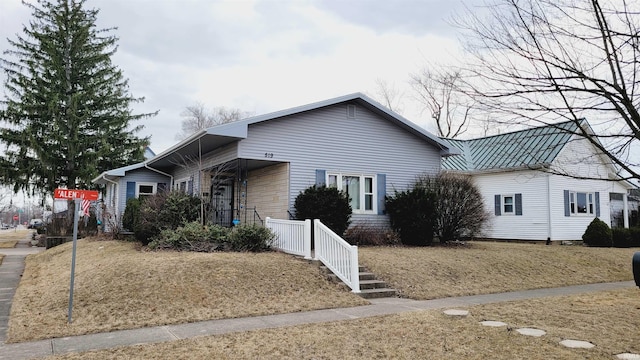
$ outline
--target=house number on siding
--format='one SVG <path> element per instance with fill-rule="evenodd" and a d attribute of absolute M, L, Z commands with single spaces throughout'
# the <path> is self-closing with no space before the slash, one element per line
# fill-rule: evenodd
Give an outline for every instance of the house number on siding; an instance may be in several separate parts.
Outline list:
<path fill-rule="evenodd" d="M 267 153 L 264 154 L 265 158 L 273 158 L 274 154 L 272 153 L 265 152 Z"/>

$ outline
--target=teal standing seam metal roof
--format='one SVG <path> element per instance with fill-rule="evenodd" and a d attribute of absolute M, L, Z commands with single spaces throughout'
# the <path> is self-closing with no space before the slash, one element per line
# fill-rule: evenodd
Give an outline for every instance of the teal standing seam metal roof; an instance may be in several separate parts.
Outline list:
<path fill-rule="evenodd" d="M 558 154 L 578 129 L 578 125 L 572 121 L 560 123 L 497 135 L 468 140 L 448 139 L 442 139 L 453 147 L 460 149 L 462 154 L 443 158 L 442 167 L 447 170 L 455 170 L 468 172 L 523 168 L 533 168 L 552 163 Z"/>

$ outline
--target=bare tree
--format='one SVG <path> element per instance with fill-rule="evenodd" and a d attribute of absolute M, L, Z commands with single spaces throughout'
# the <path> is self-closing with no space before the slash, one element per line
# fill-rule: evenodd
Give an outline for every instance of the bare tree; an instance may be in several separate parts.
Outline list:
<path fill-rule="evenodd" d="M 251 115 L 251 113 L 234 108 L 218 107 L 214 108 L 209 112 L 202 103 L 198 102 L 193 105 L 187 106 L 181 114 L 183 118 L 181 126 L 181 131 L 176 136 L 176 140 L 181 140 L 198 131 L 217 125 L 235 121 Z"/>
<path fill-rule="evenodd" d="M 404 109 L 403 101 L 403 97 L 404 93 L 399 90 L 395 84 L 390 84 L 386 81 L 379 78 L 375 80 L 376 86 L 376 91 L 373 97 L 377 99 L 385 106 L 389 109 L 401 115 Z"/>
<path fill-rule="evenodd" d="M 465 82 L 467 93 L 474 96 L 485 109 L 493 113 L 495 121 L 512 125 L 551 125 L 564 121 L 571 121 L 576 124 L 574 133 L 590 142 L 598 151 L 598 155 L 610 159 L 620 170 L 621 177 L 640 179 L 640 114 L 638 110 L 640 77 L 640 2 L 623 0 L 496 0 L 484 9 L 475 9 L 457 22 L 465 29 L 466 48 L 473 58 L 467 68 L 474 77 Z M 590 127 L 584 125 L 584 118 L 588 119 Z"/>
<path fill-rule="evenodd" d="M 418 100 L 430 114 L 435 123 L 437 130 L 437 135 L 441 137 L 452 138 L 457 138 L 464 134 L 468 129 L 471 121 L 471 116 L 474 109 L 474 101 L 459 89 L 462 79 L 462 74 L 460 70 L 440 71 L 441 72 L 425 69 L 422 73 L 411 75 L 413 87 L 416 93 Z"/>

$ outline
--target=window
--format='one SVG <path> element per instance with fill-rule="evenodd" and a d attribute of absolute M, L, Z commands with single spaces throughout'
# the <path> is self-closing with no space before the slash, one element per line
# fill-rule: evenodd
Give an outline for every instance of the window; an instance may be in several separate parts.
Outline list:
<path fill-rule="evenodd" d="M 577 215 L 582 214 L 587 215 L 591 215 L 595 214 L 595 193 L 577 192 L 569 192 L 569 209 L 571 214 Z"/>
<path fill-rule="evenodd" d="M 495 195 L 495 216 L 510 215 L 523 216 L 523 199 L 521 193 L 517 193 L 515 194 L 505 194 L 503 195 L 499 194 Z"/>
<path fill-rule="evenodd" d="M 375 197 L 376 191 L 375 187 L 374 176 L 332 173 L 328 173 L 327 176 L 327 187 L 335 187 L 339 190 L 347 193 L 349 197 L 351 206 L 354 213 L 373 213 L 376 211 L 375 206 L 376 202 Z"/>
<path fill-rule="evenodd" d="M 136 192 L 136 197 L 138 198 L 142 198 L 142 197 L 154 195 L 156 193 L 157 185 L 158 184 L 152 183 L 137 183 Z"/>
<path fill-rule="evenodd" d="M 514 212 L 514 199 L 513 195 L 504 195 L 502 196 L 503 210 L 504 214 L 513 214 Z"/>

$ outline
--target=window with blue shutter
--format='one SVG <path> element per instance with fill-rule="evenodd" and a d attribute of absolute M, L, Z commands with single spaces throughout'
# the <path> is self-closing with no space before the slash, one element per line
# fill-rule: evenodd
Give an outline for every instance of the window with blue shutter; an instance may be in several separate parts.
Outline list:
<path fill-rule="evenodd" d="M 385 204 L 386 198 L 386 174 L 377 174 L 377 200 L 378 204 L 377 213 L 378 215 L 382 215 L 386 214 Z"/>
<path fill-rule="evenodd" d="M 316 178 L 315 185 L 320 187 L 326 185 L 326 170 L 316 169 Z"/>
<path fill-rule="evenodd" d="M 568 190 L 564 190 L 564 202 L 565 216 L 593 216 L 600 217 L 600 199 L 599 192 L 581 192 Z"/>

